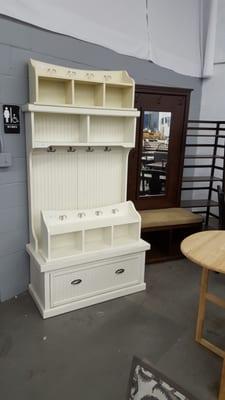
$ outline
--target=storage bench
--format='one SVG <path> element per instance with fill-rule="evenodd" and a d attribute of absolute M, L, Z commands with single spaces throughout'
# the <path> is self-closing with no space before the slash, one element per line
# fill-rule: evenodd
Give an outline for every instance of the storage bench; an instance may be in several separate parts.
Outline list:
<path fill-rule="evenodd" d="M 175 259 L 184 257 L 180 251 L 180 244 L 183 239 L 191 234 L 202 230 L 203 219 L 201 215 L 192 213 L 193 212 L 180 208 L 165 208 L 167 209 L 145 210 L 139 211 L 142 219 L 141 228 L 142 238 L 150 243 L 151 243 L 151 250 L 147 252 L 146 259 L 147 263 L 157 262 Z"/>

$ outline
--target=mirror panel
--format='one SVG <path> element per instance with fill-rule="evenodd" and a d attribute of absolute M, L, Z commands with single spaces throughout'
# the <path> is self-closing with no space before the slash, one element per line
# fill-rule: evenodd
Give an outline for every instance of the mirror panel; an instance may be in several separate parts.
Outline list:
<path fill-rule="evenodd" d="M 142 143 L 141 159 L 140 178 L 139 196 L 143 197 L 156 196 L 161 196 L 166 195 L 167 167 L 168 153 L 170 136 L 171 120 L 172 114 L 171 112 L 155 111 L 144 111 L 143 116 Z"/>

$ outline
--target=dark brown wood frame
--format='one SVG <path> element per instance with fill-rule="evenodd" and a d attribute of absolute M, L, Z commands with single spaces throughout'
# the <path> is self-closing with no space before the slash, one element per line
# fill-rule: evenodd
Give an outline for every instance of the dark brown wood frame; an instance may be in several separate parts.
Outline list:
<path fill-rule="evenodd" d="M 181 189 L 183 170 L 185 140 L 188 117 L 189 109 L 190 97 L 192 89 L 188 89 L 168 87 L 154 86 L 136 85 L 135 98 L 135 106 L 140 110 L 139 99 L 141 94 L 158 95 L 157 99 L 158 109 L 157 106 L 150 108 L 154 111 L 160 111 L 161 99 L 165 96 L 174 96 L 170 99 L 175 101 L 174 97 L 175 95 L 178 100 L 178 104 L 182 106 L 183 118 L 179 132 L 179 136 L 173 137 L 170 141 L 168 158 L 169 162 L 169 171 L 176 171 L 176 176 L 174 173 L 170 174 L 168 173 L 167 181 L 168 188 L 165 196 L 155 196 L 143 197 L 139 196 L 139 183 L 141 160 L 142 136 L 139 134 L 142 130 L 142 118 L 138 119 L 137 124 L 136 139 L 135 148 L 130 152 L 128 174 L 128 198 L 134 202 L 137 209 L 143 209 L 166 208 L 180 206 Z M 176 161 L 176 167 L 174 167 L 175 160 L 172 156 L 171 146 L 173 146 L 176 151 L 177 158 Z M 168 111 L 171 110 L 170 104 L 168 104 Z"/>

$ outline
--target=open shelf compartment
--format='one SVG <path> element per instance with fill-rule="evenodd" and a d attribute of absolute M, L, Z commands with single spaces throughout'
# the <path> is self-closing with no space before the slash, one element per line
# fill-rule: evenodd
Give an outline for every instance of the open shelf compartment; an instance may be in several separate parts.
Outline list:
<path fill-rule="evenodd" d="M 69 105 L 77 107 L 90 107 L 130 109 L 134 107 L 134 80 L 130 77 L 126 71 L 96 71 L 73 69 L 46 63 L 34 60 L 30 60 L 29 67 L 29 77 L 30 85 L 29 89 L 30 95 L 30 102 L 35 103 L 49 105 L 60 105 L 62 106 Z"/>
<path fill-rule="evenodd" d="M 123 86 L 125 85 L 110 84 L 106 84 L 105 93 L 105 106 L 109 108 L 132 108 L 133 106 L 133 86 L 131 85 Z"/>
<path fill-rule="evenodd" d="M 101 250 L 108 248 L 112 246 L 112 228 L 110 227 L 103 227 L 101 228 L 89 229 L 85 231 L 84 238 L 84 248 L 85 252 Z"/>
<path fill-rule="evenodd" d="M 118 144 L 129 143 L 134 146 L 135 134 L 135 130 L 136 118 L 132 117 L 118 117 L 112 116 L 114 117 L 107 116 L 101 117 L 103 116 L 90 116 L 90 128 L 89 141 L 96 144 L 101 143 L 109 144 L 118 143 Z"/>
<path fill-rule="evenodd" d="M 51 104 L 61 104 L 59 105 L 72 104 L 73 102 L 73 89 L 72 80 L 44 77 L 38 77 L 38 102 L 44 104 L 50 105 Z"/>
<path fill-rule="evenodd" d="M 97 106 L 102 107 L 104 103 L 104 85 L 103 83 L 75 81 L 74 84 L 74 102 L 75 106 L 83 106 L 88 107 Z"/>
<path fill-rule="evenodd" d="M 54 112 L 48 112 L 44 111 L 36 112 L 32 112 L 32 117 L 31 121 L 32 125 L 32 146 L 35 148 L 46 148 L 50 146 L 107 146 L 107 145 L 129 147 L 134 147 L 135 143 L 135 138 L 136 116 L 122 116 L 112 115 L 114 116 L 105 115 L 101 116 L 97 114 L 92 115 L 75 113 L 61 113 L 54 110 Z"/>
<path fill-rule="evenodd" d="M 71 256 L 80 254 L 81 253 L 83 249 L 82 233 L 81 231 L 79 232 L 72 232 L 61 234 L 52 235 L 50 239 L 50 258 L 55 259 L 59 258 L 63 258 L 67 256 Z"/>
<path fill-rule="evenodd" d="M 84 253 L 99 251 L 109 248 L 130 244 L 140 239 L 140 216 L 135 209 L 132 202 L 127 202 L 93 209 L 75 210 L 41 211 L 41 225 L 39 249 L 44 258 L 48 260 L 76 255 Z"/>
<path fill-rule="evenodd" d="M 54 145 L 68 143 L 74 144 L 77 143 L 87 143 L 88 127 L 88 118 L 90 117 L 84 115 L 70 114 L 44 113 L 34 113 L 34 144 L 38 145 L 39 144 Z"/>
<path fill-rule="evenodd" d="M 138 240 L 140 236 L 139 225 L 138 223 L 129 223 L 131 224 L 114 225 L 113 230 L 113 245 L 116 246 L 121 246 L 130 244 Z"/>

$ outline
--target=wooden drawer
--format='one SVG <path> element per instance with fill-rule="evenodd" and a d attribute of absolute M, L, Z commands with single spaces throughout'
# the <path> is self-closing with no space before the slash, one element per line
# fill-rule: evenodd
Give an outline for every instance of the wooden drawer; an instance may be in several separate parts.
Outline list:
<path fill-rule="evenodd" d="M 126 286 L 133 285 L 141 281 L 142 277 L 142 259 L 140 255 L 132 255 L 134 256 L 120 257 L 117 259 L 111 259 L 106 262 L 89 264 L 89 268 L 82 269 L 77 266 L 66 271 L 62 270 L 57 271 L 50 274 L 50 293 L 51 307 L 53 307 L 72 302 L 80 299 L 90 297 L 102 293 L 119 289 Z"/>

